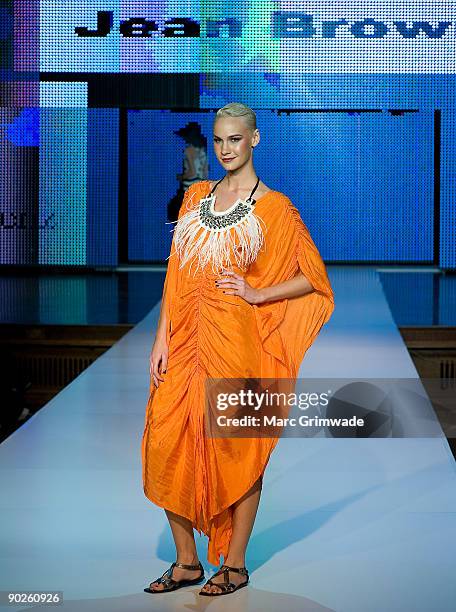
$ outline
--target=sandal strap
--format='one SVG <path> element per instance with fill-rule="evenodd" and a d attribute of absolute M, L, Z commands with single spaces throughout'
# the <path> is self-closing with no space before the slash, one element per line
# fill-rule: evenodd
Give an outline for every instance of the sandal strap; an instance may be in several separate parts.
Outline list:
<path fill-rule="evenodd" d="M 161 577 L 153 581 L 153 582 L 158 584 L 162 584 L 167 587 L 168 587 L 176 583 L 176 581 L 171 577 L 175 563 L 173 563 L 162 575 Z"/>
<path fill-rule="evenodd" d="M 174 566 L 180 567 L 184 569 L 195 569 L 193 570 L 201 569 L 204 576 L 204 569 L 199 561 L 199 565 L 189 565 L 183 564 L 179 562 L 173 562 L 171 566 L 164 572 L 162 576 L 154 581 L 153 582 L 159 583 L 163 584 L 166 588 L 177 585 L 182 581 L 173 580 L 172 575 Z"/>
<path fill-rule="evenodd" d="M 226 565 L 222 565 L 220 569 L 227 568 L 229 572 L 230 571 L 233 571 L 239 573 L 243 575 L 248 575 L 248 571 L 246 567 L 240 567 L 238 568 Z"/>
<path fill-rule="evenodd" d="M 222 574 L 224 574 L 224 581 L 227 582 L 228 582 L 227 575 L 228 577 L 228 571 L 230 570 L 224 569 L 227 566 L 221 566 L 217 572 L 216 572 L 212 575 L 211 579 Z"/>
<path fill-rule="evenodd" d="M 229 581 L 229 571 L 233 571 L 239 573 L 248 577 L 248 571 L 246 567 L 242 567 L 238 568 L 230 566 L 224 564 L 220 568 L 208 581 L 207 579 L 206 585 L 215 586 L 219 588 L 224 592 L 230 592 L 238 588 L 239 586 Z M 224 581 L 215 583 L 211 580 L 214 578 L 223 573 L 224 577 Z"/>
<path fill-rule="evenodd" d="M 206 582 L 212 585 L 219 586 L 222 584 L 233 584 L 229 582 L 229 571 L 234 571 L 243 575 L 248 575 L 248 571 L 246 567 L 237 568 L 230 566 L 226 565 L 222 565 L 217 572 L 213 574 L 213 576 Z M 212 579 L 221 574 L 224 574 L 224 583 L 212 583 Z"/>
<path fill-rule="evenodd" d="M 230 582 L 216 583 L 209 582 L 209 584 L 221 589 L 223 593 L 224 592 L 229 592 L 233 591 L 236 587 L 236 585 L 235 584 Z"/>
<path fill-rule="evenodd" d="M 201 562 L 200 562 L 196 565 L 190 565 L 181 563 L 176 561 L 175 563 L 174 561 L 174 565 L 183 569 L 192 570 L 204 569 L 203 568 Z"/>
<path fill-rule="evenodd" d="M 163 584 L 166 589 L 179 583 L 172 578 L 171 577 L 167 578 L 164 578 L 162 577 L 156 581 L 153 582 L 156 582 L 158 584 Z"/>

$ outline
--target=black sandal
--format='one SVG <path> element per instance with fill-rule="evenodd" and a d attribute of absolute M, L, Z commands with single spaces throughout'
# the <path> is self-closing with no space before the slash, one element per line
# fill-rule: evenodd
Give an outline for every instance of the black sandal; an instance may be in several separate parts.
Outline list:
<path fill-rule="evenodd" d="M 176 590 L 183 587 L 198 584 L 204 577 L 204 569 L 200 561 L 197 565 L 190 565 L 181 563 L 176 561 L 168 568 L 161 577 L 153 581 L 152 583 L 164 584 L 164 588 L 159 590 L 148 588 L 144 588 L 144 591 L 148 593 L 162 593 Z M 172 578 L 172 573 L 175 566 L 185 569 L 192 570 L 201 570 L 201 575 L 194 579 L 184 579 L 177 581 Z"/>
<path fill-rule="evenodd" d="M 247 585 L 249 581 L 249 575 L 246 567 L 242 567 L 238 568 L 226 565 L 222 565 L 218 571 L 208 580 L 204 586 L 207 584 L 220 588 L 221 592 L 200 591 L 199 594 L 206 596 L 216 596 L 231 593 Z M 237 585 L 229 581 L 229 571 L 233 571 L 247 576 L 247 580 Z M 213 583 L 211 579 L 223 573 L 224 575 L 224 583 Z"/>

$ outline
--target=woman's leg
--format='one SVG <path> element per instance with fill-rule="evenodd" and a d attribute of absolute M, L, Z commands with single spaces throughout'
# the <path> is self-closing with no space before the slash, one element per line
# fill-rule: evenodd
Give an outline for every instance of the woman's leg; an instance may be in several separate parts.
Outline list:
<path fill-rule="evenodd" d="M 233 505 L 233 530 L 228 554 L 223 564 L 235 567 L 244 567 L 246 550 L 257 512 L 262 488 L 262 475 L 246 494 Z M 246 581 L 246 576 L 235 572 L 229 572 L 229 580 L 236 585 Z M 214 585 L 205 585 L 202 590 L 213 592 L 220 592 L 221 589 Z M 223 582 L 224 578 L 223 573 L 213 579 L 213 583 Z"/>
<path fill-rule="evenodd" d="M 192 522 L 188 519 L 165 509 L 166 514 L 168 518 L 172 532 L 176 548 L 177 557 L 176 561 L 186 564 L 195 565 L 199 563 L 193 532 Z M 200 570 L 189 570 L 177 567 L 173 567 L 173 572 L 171 577 L 176 580 L 189 579 L 197 578 L 200 574 Z M 150 589 L 161 590 L 164 588 L 163 584 L 154 582 L 150 584 Z"/>

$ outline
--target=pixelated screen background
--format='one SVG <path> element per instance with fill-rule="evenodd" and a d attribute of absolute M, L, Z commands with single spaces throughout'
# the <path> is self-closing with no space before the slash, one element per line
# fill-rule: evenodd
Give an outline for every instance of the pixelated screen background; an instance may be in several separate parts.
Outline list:
<path fill-rule="evenodd" d="M 216 110 L 229 102 L 244 102 L 255 110 L 262 141 L 253 154 L 256 173 L 269 187 L 286 194 L 298 208 L 326 262 L 423 263 L 455 268 L 455 128 L 456 6 L 451 2 L 381 1 L 300 2 L 270 1 L 230 2 L 208 1 L 8 1 L 0 1 L 0 232 L 2 264 L 109 266 L 165 261 L 169 254 L 173 225 L 168 223 L 167 206 L 180 187 L 176 175 L 183 170 L 184 140 L 173 132 L 196 121 L 207 140 L 208 179 L 220 179 L 224 173 L 213 152 L 212 126 Z"/>

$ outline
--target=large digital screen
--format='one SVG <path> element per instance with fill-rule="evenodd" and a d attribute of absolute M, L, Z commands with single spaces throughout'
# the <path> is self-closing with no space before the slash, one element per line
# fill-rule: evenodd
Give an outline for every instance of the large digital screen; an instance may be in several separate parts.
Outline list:
<path fill-rule="evenodd" d="M 456 268 L 455 143 L 456 6 L 451 2 L 377 1 L 306 2 L 257 0 L 252 2 L 176 1 L 169 2 L 13 0 L 0 2 L 0 232 L 2 264 L 75 265 L 91 266 L 164 261 L 170 252 L 171 228 L 166 209 L 178 190 L 176 176 L 182 169 L 185 142 L 173 132 L 193 121 L 198 123 L 207 141 L 208 179 L 218 179 L 224 174 L 212 150 L 212 125 L 216 109 L 230 102 L 244 102 L 256 111 L 262 140 L 254 157 L 257 173 L 269 187 L 286 194 L 299 209 L 326 261 L 430 263 L 446 268 Z"/>
<path fill-rule="evenodd" d="M 279 189 L 299 206 L 300 212 L 327 259 L 332 260 L 431 262 L 433 257 L 434 131 L 434 114 L 431 110 L 397 114 L 388 112 L 346 112 L 278 113 L 267 110 L 256 110 L 263 140 L 255 149 L 255 168 L 258 175 L 270 188 Z M 212 149 L 212 127 L 215 113 L 183 113 L 164 111 L 140 110 L 129 113 L 128 129 L 129 157 L 129 256 L 132 261 L 162 260 L 169 254 L 171 225 L 166 225 L 168 204 L 175 194 L 179 185 L 175 177 L 182 169 L 185 145 L 173 132 L 193 122 L 198 122 L 208 142 L 209 177 L 221 175 L 221 169 Z"/>

